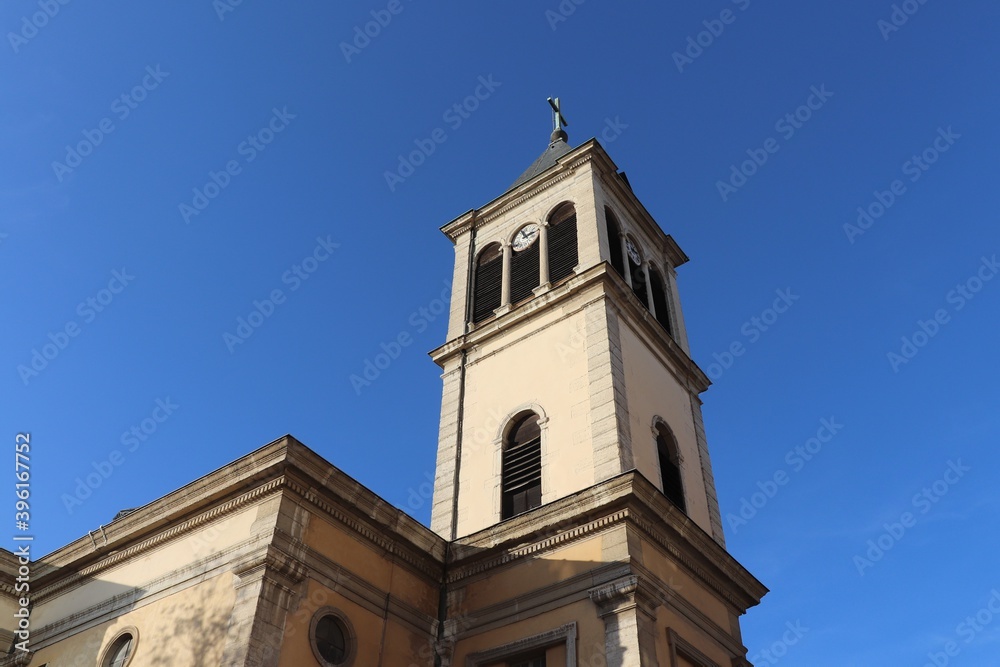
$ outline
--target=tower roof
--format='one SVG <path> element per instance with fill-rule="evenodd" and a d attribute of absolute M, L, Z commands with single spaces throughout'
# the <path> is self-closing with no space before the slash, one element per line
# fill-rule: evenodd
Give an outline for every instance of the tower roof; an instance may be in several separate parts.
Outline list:
<path fill-rule="evenodd" d="M 553 132 L 550 144 L 546 149 L 534 162 L 508 189 L 512 189 L 528 181 L 552 167 L 556 165 L 558 159 L 562 157 L 571 151 L 572 147 L 566 142 L 567 136 L 565 132 Z"/>
<path fill-rule="evenodd" d="M 567 142 L 568 136 L 563 129 L 568 123 L 562 114 L 560 101 L 558 97 L 554 98 L 547 99 L 553 113 L 553 130 L 550 136 L 550 143 L 548 147 L 530 167 L 513 183 L 509 189 L 515 188 L 556 165 L 558 159 L 569 153 L 572 149 Z"/>

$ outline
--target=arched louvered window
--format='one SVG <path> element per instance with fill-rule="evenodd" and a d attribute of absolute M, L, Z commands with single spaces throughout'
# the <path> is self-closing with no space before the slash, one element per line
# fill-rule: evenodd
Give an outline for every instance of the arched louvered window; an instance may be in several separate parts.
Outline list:
<path fill-rule="evenodd" d="M 625 268 L 620 237 L 620 228 L 615 217 L 610 208 L 605 207 L 605 214 L 610 256 L 610 261 L 613 268 L 623 277 L 625 276 Z"/>
<path fill-rule="evenodd" d="M 534 289 L 540 285 L 540 244 L 536 241 L 526 248 L 512 253 L 510 271 L 510 278 L 511 282 L 510 295 L 511 304 L 516 304 L 531 297 Z"/>
<path fill-rule="evenodd" d="M 578 262 L 577 220 L 574 205 L 567 203 L 558 207 L 549 218 L 548 239 L 549 281 L 554 284 L 571 275 Z"/>
<path fill-rule="evenodd" d="M 497 243 L 492 243 L 483 250 L 476 261 L 473 290 L 472 321 L 478 323 L 492 316 L 495 310 L 501 306 L 501 297 L 503 264 L 501 246 Z"/>
<path fill-rule="evenodd" d="M 641 263 L 642 259 L 641 255 L 637 255 L 639 259 L 638 263 L 631 255 L 633 249 L 629 249 L 630 255 L 628 259 L 629 270 L 631 275 L 632 289 L 635 294 L 643 305 L 648 308 L 648 296 L 645 275 Z M 638 247 L 630 239 L 631 248 L 635 248 L 638 253 Z"/>
<path fill-rule="evenodd" d="M 665 284 L 657 269 L 650 267 L 650 280 L 652 292 L 652 301 L 655 311 L 656 319 L 664 328 L 668 333 L 672 335 L 668 303 L 666 295 Z"/>
<path fill-rule="evenodd" d="M 670 430 L 661 422 L 656 425 L 656 441 L 661 479 L 661 485 L 664 495 L 680 509 L 686 511 L 677 444 Z"/>
<path fill-rule="evenodd" d="M 527 413 L 517 419 L 504 442 L 502 457 L 502 519 L 507 519 L 537 507 L 541 505 L 541 432 L 538 415 L 532 413 Z"/>

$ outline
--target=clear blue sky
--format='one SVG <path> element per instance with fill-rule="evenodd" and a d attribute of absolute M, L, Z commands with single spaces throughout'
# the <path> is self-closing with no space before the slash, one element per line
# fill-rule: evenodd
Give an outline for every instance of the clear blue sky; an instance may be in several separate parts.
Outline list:
<path fill-rule="evenodd" d="M 606 147 L 651 212 L 693 259 L 678 274 L 694 359 L 716 379 L 703 405 L 731 553 L 773 590 L 744 620 L 745 642 L 754 655 L 789 637 L 776 651 L 787 666 L 923 665 L 953 642 L 947 664 L 994 665 L 1000 645 L 997 565 L 998 279 L 990 262 L 1000 251 L 995 198 L 999 146 L 997 3 L 910 0 L 894 18 L 892 2 L 803 3 L 790 0 L 645 4 L 587 0 L 563 17 L 557 1 L 449 5 L 407 0 L 340 3 L 195 2 L 154 6 L 119 1 L 57 5 L 48 18 L 35 0 L 3 3 L 0 222 L 2 305 L 0 400 L 9 448 L 18 430 L 33 434 L 34 525 L 44 554 L 106 523 L 119 509 L 145 504 L 289 431 L 387 499 L 427 521 L 430 500 L 419 495 L 434 466 L 440 385 L 438 370 L 425 353 L 443 342 L 445 326 L 434 305 L 451 273 L 453 251 L 437 227 L 499 194 L 544 150 L 551 124 L 545 97 L 561 96 L 573 145 L 609 130 Z M 402 332 L 413 340 L 371 385 L 356 391 L 348 379 Z M 278 288 L 284 299 L 247 339 L 223 338 Z M 439 128 L 435 151 L 401 181 L 384 176 Z M 65 500 L 96 466 L 113 471 L 70 513 Z M 374 12 L 390 21 L 361 48 L 345 49 Z M 835 424 L 818 452 L 802 456 L 825 419 Z M 465 117 L 447 111 L 478 90 L 484 99 Z M 798 297 L 782 315 L 767 313 L 780 289 Z M 869 539 L 890 550 L 868 565 Z M 737 522 L 744 501 L 760 506 L 746 523 Z M 741 353 L 725 369 L 719 360 L 736 342 Z M 34 349 L 53 357 L 30 372 Z"/>

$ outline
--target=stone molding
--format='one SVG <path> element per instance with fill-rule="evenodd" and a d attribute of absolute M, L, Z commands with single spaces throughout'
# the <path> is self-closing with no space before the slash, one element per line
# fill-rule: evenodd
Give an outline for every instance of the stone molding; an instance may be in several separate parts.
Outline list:
<path fill-rule="evenodd" d="M 603 618 L 610 615 L 618 614 L 631 609 L 635 609 L 643 613 L 651 619 L 655 619 L 658 599 L 649 588 L 648 583 L 636 575 L 631 574 L 601 586 L 590 589 L 588 593 L 592 601 L 597 605 L 599 616 Z"/>
<path fill-rule="evenodd" d="M 92 578 L 99 573 L 177 537 L 181 537 L 197 528 L 223 516 L 231 514 L 247 505 L 279 492 L 285 481 L 283 476 L 268 482 L 221 505 L 207 511 L 120 551 L 116 551 L 77 571 L 73 574 L 49 586 L 43 584 L 35 599 L 43 603 L 47 598 L 56 596 L 86 579 Z"/>
<path fill-rule="evenodd" d="M 634 525 L 652 542 L 656 544 L 698 581 L 714 592 L 735 611 L 741 614 L 758 603 L 767 590 L 707 533 L 676 507 L 650 482 L 637 471 L 630 471 L 583 491 L 541 507 L 501 526 L 485 530 L 455 543 L 457 556 L 449 570 L 447 583 L 452 584 L 471 577 L 480 576 L 505 563 L 549 551 L 622 523 Z M 565 525 L 564 529 L 544 527 Z"/>
<path fill-rule="evenodd" d="M 685 618 L 694 626 L 710 637 L 717 643 L 736 655 L 745 649 L 731 634 L 731 628 L 723 628 L 675 590 L 671 588 L 669 583 L 658 580 L 655 574 L 639 564 L 632 563 L 630 567 L 641 579 L 647 583 L 652 593 L 658 600 L 660 604 L 672 609 Z"/>
<path fill-rule="evenodd" d="M 192 482 L 142 507 L 122 518 L 105 525 L 48 555 L 38 564 L 46 570 L 35 572 L 40 579 L 54 570 L 71 567 L 105 549 L 141 535 L 156 531 L 165 521 L 207 505 L 238 488 L 268 482 L 280 476 L 289 454 L 298 448 L 309 449 L 290 436 L 284 436 L 227 465 Z M 99 531 L 103 534 L 102 544 L 98 545 L 92 536 Z M 164 535 L 187 524 L 185 523 L 157 535 Z M 212 509 L 219 509 L 223 505 L 213 505 Z"/>
<path fill-rule="evenodd" d="M 482 667 L 530 651 L 549 647 L 554 645 L 565 644 L 566 648 L 566 667 L 577 667 L 576 650 L 577 628 L 575 621 L 560 627 L 483 651 L 477 652 L 466 656 L 465 667 Z"/>
<path fill-rule="evenodd" d="M 314 488 L 307 488 L 294 481 L 288 481 L 288 488 L 319 509 L 371 543 L 416 569 L 420 573 L 435 580 L 440 580 L 440 561 L 427 554 L 419 554 L 414 550 L 401 548 L 397 539 L 391 539 L 385 535 L 395 536 L 394 527 L 377 528 L 349 514 L 320 496 Z"/>
<path fill-rule="evenodd" d="M 575 175 L 582 166 L 593 161 L 595 148 L 603 152 L 602 148 L 595 141 L 591 140 L 574 149 L 558 160 L 557 165 L 545 172 L 544 178 L 532 180 L 516 189 L 509 190 L 483 206 L 469 211 L 441 227 L 441 231 L 454 241 L 461 235 L 472 229 L 487 224 L 525 202 L 537 198 L 539 194 L 553 187 L 562 181 Z"/>
<path fill-rule="evenodd" d="M 708 388 L 711 382 L 705 373 L 688 355 L 678 342 L 671 338 L 640 304 L 623 279 L 607 262 L 602 262 L 574 276 L 540 296 L 531 300 L 500 317 L 484 322 L 482 326 L 459 336 L 430 352 L 432 358 L 442 369 L 449 359 L 464 349 L 469 350 L 481 346 L 486 340 L 515 327 L 520 322 L 531 317 L 539 310 L 579 296 L 586 288 L 603 283 L 604 293 L 587 298 L 588 303 L 602 299 L 610 302 L 610 308 L 617 317 L 626 317 L 655 354 L 659 355 L 672 374 L 696 396 Z"/>
<path fill-rule="evenodd" d="M 269 547 L 264 551 L 243 560 L 233 567 L 234 580 L 233 585 L 237 590 L 246 586 L 256 584 L 266 579 L 276 586 L 293 595 L 297 593 L 296 588 L 308 576 L 308 569 L 299 562 Z"/>
<path fill-rule="evenodd" d="M 0 667 L 27 667 L 29 666 L 34 655 L 34 651 L 26 651 L 28 652 L 16 651 L 16 652 L 0 656 Z"/>
<path fill-rule="evenodd" d="M 668 643 L 670 654 L 670 663 L 669 667 L 678 667 L 678 654 L 699 667 L 721 667 L 700 651 L 692 644 L 681 638 L 677 632 L 672 628 L 667 628 Z"/>

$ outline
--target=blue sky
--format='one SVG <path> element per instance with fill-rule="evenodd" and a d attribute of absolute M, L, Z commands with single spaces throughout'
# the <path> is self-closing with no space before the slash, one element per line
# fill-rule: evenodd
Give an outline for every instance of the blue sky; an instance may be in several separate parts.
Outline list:
<path fill-rule="evenodd" d="M 0 391 L 5 433 L 32 432 L 37 550 L 45 553 L 288 432 L 388 499 L 426 522 L 436 443 L 441 379 L 426 353 L 445 339 L 438 301 L 446 291 L 454 252 L 437 227 L 500 194 L 544 149 L 551 128 L 546 96 L 561 96 L 572 145 L 600 136 L 646 206 L 693 260 L 678 272 L 694 359 L 715 379 L 703 407 L 730 551 L 773 591 L 744 620 L 745 642 L 759 665 L 857 665 L 994 664 L 1000 638 L 1000 572 L 997 567 L 998 313 L 996 175 L 1000 145 L 995 2 L 798 2 L 747 0 L 688 3 L 522 2 L 444 7 L 418 0 L 333 3 L 200 2 L 165 5 L 15 0 L 4 4 L 0 120 L 0 278 L 3 282 Z M 357 390 L 348 379 L 403 333 L 412 340 L 374 382 Z M 97 469 L 111 472 L 77 504 L 78 482 Z M 430 143 L 435 150 L 409 173 L 398 158 Z M 348 48 L 373 13 L 384 21 L 376 36 Z M 481 98 L 471 113 L 448 111 L 478 90 Z M 780 316 L 770 311 L 780 291 L 791 304 Z M 240 333 L 239 317 L 261 324 Z"/>

